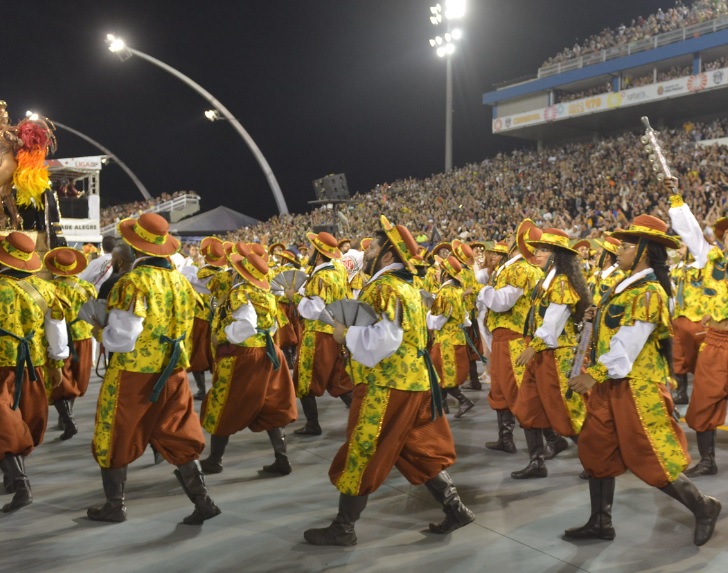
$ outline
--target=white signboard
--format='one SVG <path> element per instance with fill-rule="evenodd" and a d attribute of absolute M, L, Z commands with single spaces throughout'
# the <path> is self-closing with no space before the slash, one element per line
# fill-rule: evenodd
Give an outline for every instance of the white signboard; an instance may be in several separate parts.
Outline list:
<path fill-rule="evenodd" d="M 98 219 L 85 219 L 61 218 L 61 225 L 64 236 L 69 243 L 74 242 L 100 242 L 102 238 L 100 232 L 100 225 Z"/>

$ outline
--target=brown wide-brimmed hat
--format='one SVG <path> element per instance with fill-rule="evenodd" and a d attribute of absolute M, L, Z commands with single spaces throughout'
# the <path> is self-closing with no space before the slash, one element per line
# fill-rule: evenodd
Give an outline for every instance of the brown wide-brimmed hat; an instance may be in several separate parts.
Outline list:
<path fill-rule="evenodd" d="M 341 249 L 343 245 L 347 243 L 351 243 L 351 239 L 347 238 L 343 238 L 339 240 L 337 246 Z"/>
<path fill-rule="evenodd" d="M 612 232 L 611 236 L 620 240 L 624 241 L 625 239 L 644 238 L 650 241 L 656 242 L 668 248 L 677 249 L 680 245 L 680 239 L 667 234 L 668 225 L 659 218 L 647 214 L 643 214 L 634 218 L 632 222 L 626 230 L 617 230 Z"/>
<path fill-rule="evenodd" d="M 555 228 L 546 228 L 541 233 L 540 237 L 537 239 L 528 238 L 527 240 L 529 245 L 536 247 L 542 246 L 559 248 L 577 255 L 580 254 L 575 249 L 570 247 L 568 234 L 563 230 Z"/>
<path fill-rule="evenodd" d="M 452 248 L 452 252 L 458 260 L 462 265 L 472 266 L 474 263 L 474 255 L 471 247 L 467 244 L 458 239 L 456 239 L 451 242 Z"/>
<path fill-rule="evenodd" d="M 372 239 L 371 237 L 366 237 L 361 240 L 361 249 L 362 251 L 366 251 L 371 243 Z"/>
<path fill-rule="evenodd" d="M 38 272 L 42 267 L 42 262 L 39 256 L 35 251 L 35 243 L 29 236 L 14 230 L 0 241 L 0 264 L 13 269 L 28 272 Z"/>
<path fill-rule="evenodd" d="M 269 269 L 267 263 L 258 255 L 248 250 L 246 255 L 243 255 L 235 253 L 231 255 L 230 260 L 232 265 L 238 274 L 251 284 L 266 291 L 270 289 L 270 284 L 266 279 Z"/>
<path fill-rule="evenodd" d="M 527 218 L 520 223 L 516 231 L 516 244 L 519 252 L 529 263 L 534 263 L 534 248 L 530 246 L 530 241 L 540 238 L 541 232 L 532 220 Z"/>
<path fill-rule="evenodd" d="M 410 271 L 415 272 L 410 259 L 418 254 L 419 248 L 414 238 L 408 229 L 402 224 L 392 225 L 384 215 L 380 215 L 380 223 L 390 242 L 401 260 Z"/>
<path fill-rule="evenodd" d="M 169 234 L 169 224 L 163 217 L 155 213 L 144 213 L 138 219 L 128 218 L 121 221 L 117 226 L 122 239 L 134 249 L 147 255 L 154 256 L 170 256 L 179 250 L 180 244 L 178 240 Z"/>
<path fill-rule="evenodd" d="M 452 247 L 451 243 L 447 242 L 441 242 L 434 246 L 431 251 L 432 255 L 437 254 L 439 255 L 439 251 L 444 248 L 445 248 L 450 252 L 452 251 Z"/>
<path fill-rule="evenodd" d="M 616 255 L 620 245 L 621 245 L 621 241 L 618 239 L 610 235 L 608 235 L 602 240 L 597 239 L 596 243 L 606 251 L 612 254 Z"/>
<path fill-rule="evenodd" d="M 268 250 L 268 254 L 271 256 L 276 248 L 280 248 L 281 250 L 285 250 L 285 246 L 283 243 L 277 242 L 270 245 L 269 244 Z"/>
<path fill-rule="evenodd" d="M 587 239 L 582 239 L 574 242 L 574 244 L 570 246 L 573 250 L 577 250 L 582 247 L 586 247 L 587 249 L 591 249 L 592 247 L 590 241 Z"/>
<path fill-rule="evenodd" d="M 277 253 L 277 255 L 282 261 L 286 261 L 300 266 L 300 262 L 297 257 L 293 252 L 286 250 Z"/>
<path fill-rule="evenodd" d="M 439 263 L 440 267 L 445 270 L 448 275 L 457 280 L 461 280 L 461 276 L 462 266 L 459 260 L 453 255 L 448 256 L 445 260 L 436 255 L 435 258 L 436 262 Z"/>
<path fill-rule="evenodd" d="M 714 233 L 716 239 L 721 240 L 725 232 L 728 228 L 728 217 L 724 217 L 717 219 L 713 226 Z"/>
<path fill-rule="evenodd" d="M 227 263 L 227 259 L 223 241 L 217 237 L 209 236 L 202 239 L 200 246 L 200 251 L 204 258 L 206 264 L 215 267 L 224 267 Z"/>
<path fill-rule="evenodd" d="M 45 266 L 52 274 L 60 276 L 72 276 L 77 275 L 83 271 L 87 266 L 88 262 L 83 252 L 70 247 L 58 247 L 49 251 L 45 254 L 44 261 Z"/>
<path fill-rule="evenodd" d="M 317 234 L 310 232 L 305 235 L 312 244 L 313 244 L 314 248 L 326 257 L 333 259 L 340 259 L 342 255 L 338 246 L 338 242 L 334 236 L 327 232 L 321 232 Z"/>
<path fill-rule="evenodd" d="M 494 252 L 500 254 L 507 255 L 509 251 L 508 244 L 504 241 L 497 241 L 491 247 L 486 246 L 485 250 L 489 252 Z"/>

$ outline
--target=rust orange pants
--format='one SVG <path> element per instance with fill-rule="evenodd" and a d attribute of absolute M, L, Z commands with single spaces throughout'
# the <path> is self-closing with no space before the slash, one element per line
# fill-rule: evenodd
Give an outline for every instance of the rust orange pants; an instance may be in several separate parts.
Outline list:
<path fill-rule="evenodd" d="M 700 351 L 693 380 L 693 387 L 690 401 L 685 418 L 689 427 L 694 430 L 700 432 L 710 431 L 725 423 L 726 417 L 726 401 L 728 397 L 728 331 L 721 331 L 709 329 L 705 338 L 705 342 Z"/>

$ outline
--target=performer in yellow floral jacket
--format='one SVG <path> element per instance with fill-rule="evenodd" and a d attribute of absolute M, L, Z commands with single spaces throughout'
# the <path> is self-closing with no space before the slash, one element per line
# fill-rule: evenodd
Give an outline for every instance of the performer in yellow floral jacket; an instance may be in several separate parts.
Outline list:
<path fill-rule="evenodd" d="M 711 538 L 721 507 L 720 501 L 701 493 L 683 472 L 689 461 L 685 435 L 672 414 L 674 408 L 667 384 L 669 374 L 671 335 L 668 297 L 671 293 L 666 248 L 677 248 L 679 241 L 666 234 L 667 226 L 661 219 L 648 215 L 640 215 L 634 219 L 627 230 L 614 232 L 613 236 L 623 241 L 618 254 L 619 267 L 628 274 L 600 304 L 596 314 L 594 329 L 593 361 L 587 372 L 569 380 L 570 387 L 580 394 L 590 390 L 587 414 L 579 439 L 579 456 L 590 477 L 591 516 L 584 526 L 565 531 L 568 538 L 613 540 L 615 533 L 611 519 L 616 476 L 628 470 L 650 485 L 656 487 L 686 506 L 695 516 L 694 544 L 702 545 Z"/>
<path fill-rule="evenodd" d="M 304 537 L 309 543 L 317 545 L 354 545 L 357 541 L 354 525 L 366 505 L 368 496 L 380 486 L 395 465 L 411 484 L 424 484 L 443 508 L 446 518 L 439 524 L 430 524 L 430 532 L 446 534 L 473 521 L 475 516 L 462 502 L 446 469 L 455 462 L 455 450 L 449 426 L 438 407 L 439 387 L 426 350 L 427 333 L 420 293 L 411 284 L 412 270 L 408 260 L 417 253 L 415 240 L 403 225 L 392 226 L 383 215 L 381 220 L 384 231 L 376 234 L 364 256 L 371 276 L 358 299 L 372 306 L 381 318 L 375 325 L 345 327 L 339 324 L 334 331 L 335 339 L 345 344 L 351 353 L 352 377 L 356 385 L 347 427 L 347 440 L 334 457 L 329 472 L 330 479 L 340 492 L 338 515 L 327 528 L 305 530 Z"/>
<path fill-rule="evenodd" d="M 106 502 L 103 506 L 88 508 L 88 518 L 98 521 L 120 522 L 126 520 L 125 489 L 127 465 L 142 455 L 149 444 L 170 463 L 179 467 L 174 472 L 183 489 L 195 506 L 195 510 L 182 521 L 186 524 L 199 525 L 221 512 L 209 497 L 198 459 L 205 445 L 185 370 L 189 365 L 189 350 L 187 338 L 193 326 L 195 292 L 187 279 L 172 267 L 169 257 L 179 249 L 179 242 L 169 234 L 167 221 L 155 213 L 146 213 L 137 218 L 124 219 L 117 225 L 121 237 L 138 254 L 134 268 L 119 279 L 108 296 L 108 324 L 103 331 L 102 340 L 106 350 L 113 353 L 99 392 L 92 449 L 93 455 L 100 467 Z"/>

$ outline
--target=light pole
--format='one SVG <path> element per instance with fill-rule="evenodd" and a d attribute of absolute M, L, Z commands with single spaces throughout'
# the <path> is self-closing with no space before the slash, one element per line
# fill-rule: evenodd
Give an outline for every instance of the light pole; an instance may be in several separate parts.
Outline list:
<path fill-rule="evenodd" d="M 453 89 L 452 57 L 455 52 L 456 43 L 462 36 L 462 31 L 458 28 L 451 29 L 451 22 L 465 16 L 466 0 L 445 0 L 445 10 L 439 3 L 435 6 L 430 8 L 430 20 L 434 26 L 439 27 L 444 21 L 446 30 L 443 36 L 439 35 L 429 41 L 431 46 L 435 49 L 438 56 L 446 59 L 446 122 L 445 145 L 445 172 L 452 171 Z"/>
<path fill-rule="evenodd" d="M 280 215 L 287 214 L 288 210 L 285 200 L 277 181 L 268 163 L 252 138 L 228 109 L 211 94 L 193 80 L 176 69 L 161 61 L 135 49 L 129 47 L 120 39 L 110 34 L 106 36 L 110 52 L 117 54 L 122 61 L 126 60 L 135 55 L 161 68 L 182 81 L 200 94 L 220 113 L 228 120 L 245 142 L 256 158 L 266 177 L 275 199 Z"/>
<path fill-rule="evenodd" d="M 54 125 L 71 133 L 86 141 L 99 149 L 116 162 L 135 184 L 145 199 L 153 199 L 144 185 L 128 166 L 107 148 L 87 135 L 57 121 L 53 120 Z M 32 111 L 27 111 L 25 116 L 32 120 L 40 116 Z"/>

